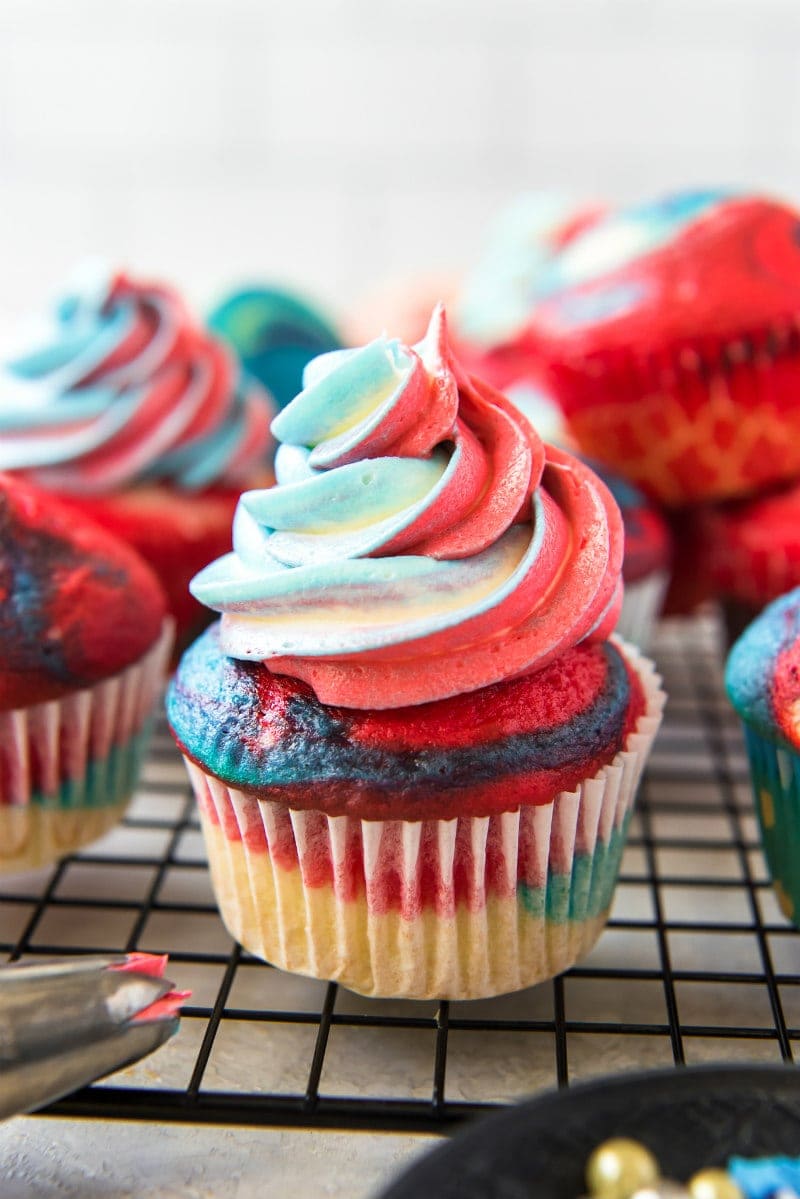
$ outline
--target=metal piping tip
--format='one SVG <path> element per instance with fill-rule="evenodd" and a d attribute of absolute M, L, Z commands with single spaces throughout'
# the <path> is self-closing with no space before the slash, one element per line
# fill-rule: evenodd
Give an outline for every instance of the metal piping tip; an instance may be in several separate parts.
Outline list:
<path fill-rule="evenodd" d="M 0 969 L 0 1118 L 40 1107 L 153 1051 L 177 1031 L 179 1006 L 191 993 L 175 991 L 171 982 L 161 977 L 168 961 L 164 955 L 133 954 L 79 958 L 19 964 Z"/>

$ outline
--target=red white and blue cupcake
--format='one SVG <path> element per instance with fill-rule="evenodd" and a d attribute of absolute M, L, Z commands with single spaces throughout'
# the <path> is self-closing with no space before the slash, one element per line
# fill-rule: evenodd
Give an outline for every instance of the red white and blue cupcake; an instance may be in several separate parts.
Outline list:
<path fill-rule="evenodd" d="M 636 785 L 660 718 L 663 696 L 650 663 L 609 637 L 619 609 L 623 533 L 618 508 L 598 477 L 569 454 L 546 445 L 505 398 L 463 371 L 449 349 L 443 311 L 437 310 L 424 343 L 416 349 L 385 339 L 317 359 L 307 369 L 304 389 L 274 422 L 277 486 L 244 494 L 237 509 L 233 553 L 212 564 L 193 581 L 193 593 L 223 616 L 184 656 L 168 693 L 168 715 L 198 797 L 215 890 L 225 924 L 247 949 L 288 970 L 335 980 L 369 995 L 454 998 L 496 994 L 530 985 L 569 966 L 596 941 L 608 913 Z"/>
<path fill-rule="evenodd" d="M 743 723 L 750 764 L 752 781 L 765 854 L 780 905 L 787 917 L 800 926 L 800 723 L 800 587 L 769 604 L 733 646 L 726 664 L 726 686 L 731 701 Z"/>
<path fill-rule="evenodd" d="M 148 738 L 151 713 L 158 698 L 172 639 L 172 621 L 167 616 L 165 597 L 151 570 L 130 548 L 48 496 L 7 475 L 0 477 L 0 873 L 41 866 L 100 836 L 120 818 L 132 793 Z"/>
<path fill-rule="evenodd" d="M 272 481 L 269 421 L 277 408 L 264 390 L 242 373 L 231 352 L 193 319 L 175 290 L 95 267 L 85 269 L 45 318 L 20 337 L 25 344 L 0 369 L 0 470 L 12 472 L 49 491 L 129 543 L 150 563 L 163 584 L 182 642 L 203 626 L 204 614 L 188 593 L 188 581 L 209 558 L 230 549 L 230 522 L 242 488 Z"/>

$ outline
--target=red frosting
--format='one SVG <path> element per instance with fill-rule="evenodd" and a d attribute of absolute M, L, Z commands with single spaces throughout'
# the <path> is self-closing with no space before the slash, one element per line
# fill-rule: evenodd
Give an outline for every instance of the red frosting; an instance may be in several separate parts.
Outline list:
<path fill-rule="evenodd" d="M 154 575 L 134 551 L 89 521 L 84 520 L 52 498 L 11 477 L 0 474 L 0 709 L 18 708 L 54 699 L 112 676 L 138 660 L 157 641 L 167 611 L 164 596 Z"/>

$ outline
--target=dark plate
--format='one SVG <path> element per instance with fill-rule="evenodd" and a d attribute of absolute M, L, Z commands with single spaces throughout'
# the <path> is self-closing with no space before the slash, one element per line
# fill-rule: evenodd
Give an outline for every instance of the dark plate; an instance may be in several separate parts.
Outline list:
<path fill-rule="evenodd" d="M 478 1121 L 417 1164 L 383 1194 L 385 1199 L 573 1199 L 585 1193 L 583 1170 L 591 1150 L 609 1136 L 627 1135 L 643 1142 L 654 1152 L 665 1175 L 684 1180 L 703 1166 L 723 1165 L 733 1153 L 751 1156 L 779 1154 L 800 1155 L 800 1071 L 791 1066 L 712 1066 L 633 1074 L 577 1085 L 561 1092 L 551 1092 Z"/>

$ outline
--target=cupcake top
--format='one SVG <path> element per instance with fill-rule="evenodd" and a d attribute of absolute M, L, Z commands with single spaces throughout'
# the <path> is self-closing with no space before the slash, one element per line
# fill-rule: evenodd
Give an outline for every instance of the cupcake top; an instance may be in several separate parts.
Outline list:
<path fill-rule="evenodd" d="M 176 292 L 162 285 L 137 282 L 122 274 L 88 267 L 29 338 L 30 344 L 0 368 L 0 470 L 23 472 L 31 481 L 53 491 L 82 495 L 102 494 L 145 482 L 167 481 L 171 486 L 191 491 L 217 485 L 234 487 L 259 476 L 267 466 L 271 447 L 269 421 L 276 408 L 263 387 L 243 376 L 230 351 L 193 321 Z"/>
<path fill-rule="evenodd" d="M 449 349 L 444 311 L 436 309 L 425 340 L 414 349 L 383 337 L 358 350 L 336 352 L 314 360 L 306 370 L 304 389 L 275 420 L 277 486 L 243 494 L 234 523 L 234 551 L 209 566 L 194 579 L 191 590 L 200 601 L 223 614 L 220 637 L 225 653 L 307 682 L 322 702 L 357 708 L 401 707 L 449 697 L 540 669 L 579 642 L 604 639 L 615 625 L 621 598 L 622 527 L 618 507 L 593 471 L 565 452 L 543 444 L 529 423 L 506 399 L 463 371 Z"/>
<path fill-rule="evenodd" d="M 162 591 L 151 571 L 130 548 L 43 493 L 8 475 L 0 475 L 0 709 L 18 708 L 55 699 L 116 674 L 140 658 L 158 640 L 167 608 Z"/>
<path fill-rule="evenodd" d="M 585 352 L 621 350 L 641 358 L 663 346 L 695 352 L 701 364 L 706 353 L 720 354 L 721 338 L 732 363 L 760 353 L 769 357 L 789 350 L 800 293 L 799 220 L 795 210 L 769 199 L 714 191 L 685 192 L 608 215 L 575 238 L 548 265 L 539 282 L 541 301 L 533 315 L 533 325 L 546 346 L 561 341 Z"/>
<path fill-rule="evenodd" d="M 732 648 L 726 665 L 726 686 L 730 699 L 741 718 L 770 740 L 786 743 L 794 749 L 800 748 L 800 587 L 772 602 L 747 629 Z"/>

